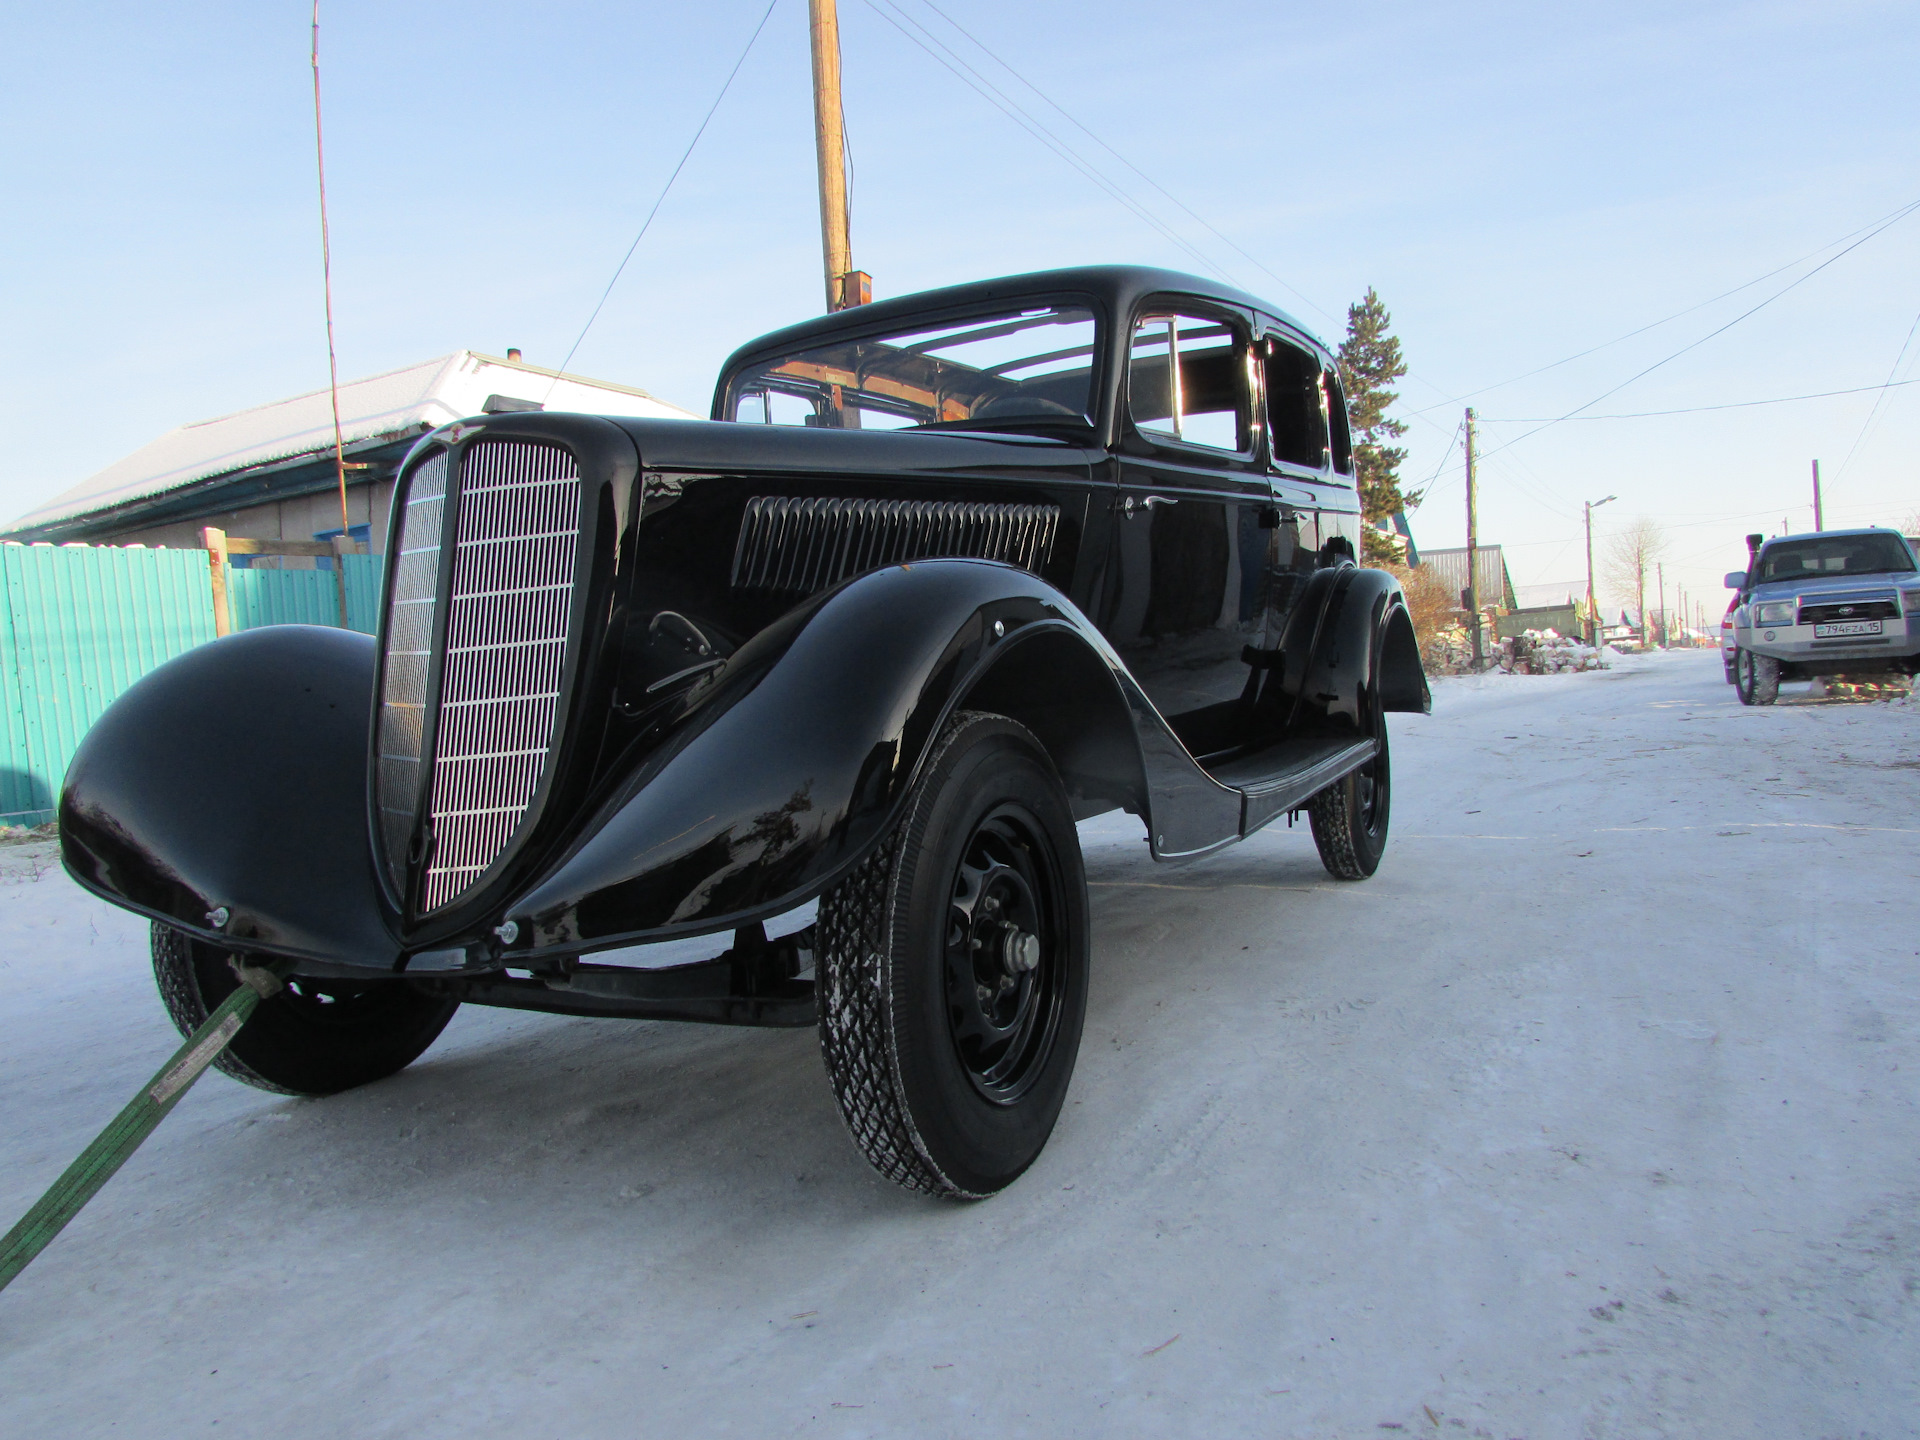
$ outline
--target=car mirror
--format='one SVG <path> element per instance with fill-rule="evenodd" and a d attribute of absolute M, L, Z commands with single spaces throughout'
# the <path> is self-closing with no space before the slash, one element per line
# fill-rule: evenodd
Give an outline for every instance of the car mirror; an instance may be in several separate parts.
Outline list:
<path fill-rule="evenodd" d="M 1747 582 L 1747 571 L 1734 571 L 1725 573 L 1724 580 L 1725 588 L 1736 590 L 1743 589 Z"/>

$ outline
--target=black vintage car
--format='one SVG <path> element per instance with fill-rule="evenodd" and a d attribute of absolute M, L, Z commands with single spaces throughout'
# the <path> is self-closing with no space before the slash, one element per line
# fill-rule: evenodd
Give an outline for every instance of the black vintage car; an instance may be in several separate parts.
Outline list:
<path fill-rule="evenodd" d="M 1181 273 L 1103 266 L 990 281 L 859 307 L 770 334 L 730 357 L 706 423 L 519 412 L 464 421 L 424 436 L 398 477 L 379 636 L 300 626 L 246 631 L 175 659 L 126 692 L 94 727 L 71 766 L 60 809 L 65 864 L 94 893 L 152 918 L 158 985 L 177 1024 L 191 1029 L 232 989 L 239 954 L 288 977 L 222 1057 L 227 1073 L 270 1090 L 321 1095 L 391 1074 L 422 1053 L 461 1001 L 578 1014 L 818 1028 L 829 1077 L 856 1142 L 883 1174 L 915 1190 L 977 1197 L 1003 1188 L 1032 1162 L 1055 1124 L 1076 1056 L 1088 986 L 1089 906 L 1074 821 L 1118 808 L 1140 817 L 1155 859 L 1199 857 L 1303 809 L 1328 870 L 1358 881 L 1380 863 L 1390 807 L 1387 713 L 1431 705 L 1403 595 L 1391 574 L 1355 565 L 1359 520 L 1345 407 L 1328 350 L 1274 306 Z"/>

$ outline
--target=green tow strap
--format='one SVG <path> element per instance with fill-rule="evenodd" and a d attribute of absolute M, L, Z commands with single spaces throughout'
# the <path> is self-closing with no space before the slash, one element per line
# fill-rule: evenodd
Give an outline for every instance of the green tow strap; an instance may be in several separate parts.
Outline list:
<path fill-rule="evenodd" d="M 183 1095 L 232 1040 L 262 1000 L 280 991 L 282 981 L 265 967 L 249 966 L 239 969 L 241 983 L 72 1164 L 0 1242 L 0 1290 L 4 1289 L 64 1228 L 153 1131 Z"/>

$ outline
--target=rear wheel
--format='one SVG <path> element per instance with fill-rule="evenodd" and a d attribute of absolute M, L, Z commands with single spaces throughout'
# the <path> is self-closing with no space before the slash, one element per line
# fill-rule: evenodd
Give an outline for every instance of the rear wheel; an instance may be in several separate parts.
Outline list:
<path fill-rule="evenodd" d="M 322 980 L 294 976 L 280 993 L 262 1003 L 213 1064 L 229 1076 L 267 1091 L 312 1096 L 332 1094 L 394 1074 L 425 1052 L 451 1018 L 459 1001 L 429 994 L 402 980 L 365 982 Z M 192 1034 L 240 983 L 231 965 L 232 954 L 157 923 L 152 928 L 152 954 L 157 986 L 171 1018 L 183 1036 Z"/>
<path fill-rule="evenodd" d="M 1387 838 L 1390 809 L 1390 759 L 1385 722 L 1378 725 L 1377 748 L 1373 761 L 1311 798 L 1307 807 L 1314 839 L 1325 868 L 1338 880 L 1357 881 L 1374 875 L 1383 856 Z"/>
<path fill-rule="evenodd" d="M 1088 976 L 1086 879 L 1068 801 L 1050 759 L 1028 730 L 1003 717 L 968 711 L 945 729 L 893 835 L 821 901 L 818 920 L 822 1053 L 841 1111 L 857 1144 L 876 1169 L 908 1190 L 976 1198 L 1004 1189 L 1033 1162 L 1049 1137 L 1064 1101 L 1082 1031 Z"/>

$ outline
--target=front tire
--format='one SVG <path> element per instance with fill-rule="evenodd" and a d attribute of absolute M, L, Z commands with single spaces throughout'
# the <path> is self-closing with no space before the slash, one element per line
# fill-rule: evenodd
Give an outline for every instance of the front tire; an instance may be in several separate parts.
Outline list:
<path fill-rule="evenodd" d="M 1744 706 L 1750 706 L 1755 703 L 1753 687 L 1753 654 L 1743 648 L 1737 651 L 1734 666 L 1734 682 L 1738 700 Z"/>
<path fill-rule="evenodd" d="M 257 1088 L 290 1095 L 327 1096 L 399 1072 L 427 1049 L 449 1021 L 459 1001 L 429 994 L 404 981 L 333 981 L 294 976 L 279 994 L 262 1002 L 214 1063 L 223 1073 Z M 227 952 L 157 923 L 152 926 L 151 945 L 156 982 L 171 1019 L 184 1037 L 194 1033 L 239 984 Z"/>
<path fill-rule="evenodd" d="M 879 1173 L 912 1191 L 972 1199 L 997 1193 L 1023 1173 L 1043 1149 L 1064 1102 L 1083 1026 L 1089 967 L 1086 887 L 1078 841 L 1065 791 L 1047 754 L 1030 732 L 1005 717 L 964 711 L 942 733 L 894 834 L 821 900 L 818 920 L 822 1054 L 841 1112 L 857 1144 Z"/>
<path fill-rule="evenodd" d="M 1385 722 L 1379 725 L 1375 759 L 1313 797 L 1307 804 L 1312 833 L 1324 866 L 1334 878 L 1344 881 L 1360 881 L 1375 874 L 1386 848 L 1390 810 L 1390 757 Z"/>
<path fill-rule="evenodd" d="M 1753 704 L 1763 706 L 1773 705 L 1777 701 L 1781 676 L 1781 665 L 1779 660 L 1770 656 L 1755 654 L 1751 656 L 1751 669 L 1752 677 L 1750 689 Z"/>

